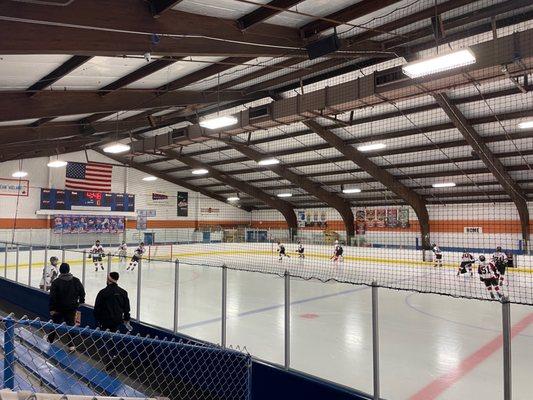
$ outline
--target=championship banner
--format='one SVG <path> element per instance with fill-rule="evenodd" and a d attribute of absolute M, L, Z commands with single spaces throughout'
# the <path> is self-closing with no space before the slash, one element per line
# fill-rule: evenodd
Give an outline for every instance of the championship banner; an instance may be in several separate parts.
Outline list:
<path fill-rule="evenodd" d="M 53 233 L 58 234 L 110 233 L 120 233 L 124 232 L 125 226 L 125 217 L 91 216 L 64 216 L 58 215 L 53 217 Z"/>
<path fill-rule="evenodd" d="M 356 234 L 359 235 L 364 235 L 366 232 L 366 215 L 365 210 L 357 210 L 356 213 L 355 219 L 356 225 Z"/>
<path fill-rule="evenodd" d="M 29 194 L 29 180 L 10 179 L 6 178 L 0 178 L 0 196 L 20 196 L 27 197 Z"/>
<path fill-rule="evenodd" d="M 392 208 L 391 209 L 387 209 L 386 226 L 389 228 L 395 228 L 399 226 L 398 217 L 398 209 Z"/>
<path fill-rule="evenodd" d="M 400 208 L 399 211 L 398 219 L 399 221 L 399 226 L 402 228 L 409 228 L 410 225 L 409 220 L 409 209 L 407 208 Z"/>
<path fill-rule="evenodd" d="M 188 216 L 188 192 L 178 192 L 177 197 L 177 216 L 186 217 Z"/>
<path fill-rule="evenodd" d="M 327 217 L 325 211 L 313 210 L 306 210 L 302 211 L 298 211 L 297 213 L 298 227 L 310 227 L 327 228 Z"/>

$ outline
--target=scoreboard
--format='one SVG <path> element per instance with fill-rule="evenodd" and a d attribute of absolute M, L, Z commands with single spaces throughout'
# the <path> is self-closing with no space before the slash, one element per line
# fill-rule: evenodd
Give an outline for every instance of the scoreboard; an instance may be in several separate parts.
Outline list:
<path fill-rule="evenodd" d="M 40 209 L 45 210 L 85 210 L 120 211 L 131 212 L 135 211 L 135 195 L 124 193 L 115 193 L 88 191 L 49 189 L 41 188 Z"/>

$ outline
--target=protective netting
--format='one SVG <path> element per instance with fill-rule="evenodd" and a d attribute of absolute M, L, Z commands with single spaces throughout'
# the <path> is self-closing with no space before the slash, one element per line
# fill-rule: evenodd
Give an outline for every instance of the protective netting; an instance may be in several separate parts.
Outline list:
<path fill-rule="evenodd" d="M 8 317 L 0 320 L 1 333 L 0 342 L 3 367 L 0 371 L 0 388 L 37 393 L 53 393 L 86 396 L 104 396 L 126 398 L 147 398 L 164 397 L 172 399 L 250 399 L 250 386 L 251 360 L 249 355 L 239 352 L 214 346 L 197 345 L 192 342 L 169 341 L 69 326 L 31 320 L 15 320 Z"/>

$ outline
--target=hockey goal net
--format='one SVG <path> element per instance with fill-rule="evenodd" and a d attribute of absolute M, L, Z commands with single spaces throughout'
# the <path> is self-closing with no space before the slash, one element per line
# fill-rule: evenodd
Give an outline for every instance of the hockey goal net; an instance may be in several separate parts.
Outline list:
<path fill-rule="evenodd" d="M 146 257 L 148 262 L 153 261 L 172 261 L 174 253 L 174 244 L 160 244 L 158 245 L 152 245 L 148 246 L 147 257 Z"/>

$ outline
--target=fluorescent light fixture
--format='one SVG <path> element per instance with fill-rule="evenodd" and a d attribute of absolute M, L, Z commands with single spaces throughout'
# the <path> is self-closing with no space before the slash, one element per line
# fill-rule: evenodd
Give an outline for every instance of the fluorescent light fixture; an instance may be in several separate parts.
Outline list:
<path fill-rule="evenodd" d="M 361 189 L 357 188 L 347 188 L 342 190 L 342 192 L 346 194 L 361 193 Z"/>
<path fill-rule="evenodd" d="M 14 178 L 23 178 L 27 176 L 28 174 L 27 172 L 23 171 L 17 171 L 12 174 L 13 179 Z"/>
<path fill-rule="evenodd" d="M 103 151 L 106 153 L 115 154 L 126 152 L 130 150 L 130 146 L 126 144 L 120 143 L 114 143 L 104 147 Z"/>
<path fill-rule="evenodd" d="M 281 193 L 277 194 L 277 197 L 284 198 L 292 197 L 292 193 Z"/>
<path fill-rule="evenodd" d="M 236 117 L 232 116 L 219 116 L 221 117 L 217 117 L 201 121 L 200 122 L 200 126 L 207 129 L 218 129 L 230 126 L 237 124 L 238 120 Z"/>
<path fill-rule="evenodd" d="M 450 182 L 445 182 L 443 183 L 435 183 L 431 186 L 434 188 L 440 188 L 455 187 L 456 185 L 456 183 Z"/>
<path fill-rule="evenodd" d="M 279 164 L 280 162 L 278 159 L 274 158 L 266 158 L 268 159 L 263 159 L 259 161 L 258 160 L 258 164 L 263 166 L 274 165 Z"/>
<path fill-rule="evenodd" d="M 59 168 L 63 167 L 67 165 L 67 162 L 62 160 L 57 159 L 53 161 L 50 161 L 47 165 L 48 167 L 53 168 Z"/>
<path fill-rule="evenodd" d="M 357 147 L 357 150 L 363 152 L 371 151 L 375 150 L 379 150 L 384 148 L 387 146 L 383 143 L 376 143 L 374 144 L 364 145 Z"/>
<path fill-rule="evenodd" d="M 463 49 L 461 50 L 436 56 L 431 58 L 419 60 L 407 64 L 402 67 L 403 73 L 411 78 L 416 78 L 425 76 L 473 64 L 476 62 L 475 55 L 468 49 Z"/>
<path fill-rule="evenodd" d="M 154 176 L 147 176 L 141 179 L 144 181 L 156 181 L 158 178 Z"/>
<path fill-rule="evenodd" d="M 197 169 L 194 169 L 190 172 L 194 175 L 204 175 L 208 173 L 208 170 L 206 169 L 201 168 Z"/>
<path fill-rule="evenodd" d="M 527 120 L 529 121 L 525 121 L 518 124 L 518 128 L 521 129 L 529 129 L 533 128 L 533 120 Z"/>
<path fill-rule="evenodd" d="M 241 199 L 238 197 L 229 197 L 228 196 L 227 201 L 233 202 L 238 201 Z"/>

